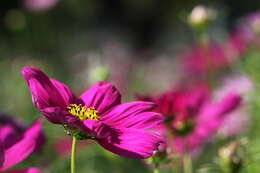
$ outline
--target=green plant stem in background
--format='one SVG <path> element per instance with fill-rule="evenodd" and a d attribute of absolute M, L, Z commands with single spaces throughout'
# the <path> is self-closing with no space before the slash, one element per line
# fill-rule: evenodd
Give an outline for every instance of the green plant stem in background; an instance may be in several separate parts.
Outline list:
<path fill-rule="evenodd" d="M 183 156 L 183 169 L 184 173 L 192 173 L 192 160 L 189 153 L 185 153 Z"/>
<path fill-rule="evenodd" d="M 158 168 L 154 168 L 153 173 L 159 173 L 159 169 Z"/>
<path fill-rule="evenodd" d="M 72 141 L 71 157 L 71 173 L 76 173 L 76 166 L 75 162 L 76 148 L 77 140 L 76 136 L 73 136 Z"/>

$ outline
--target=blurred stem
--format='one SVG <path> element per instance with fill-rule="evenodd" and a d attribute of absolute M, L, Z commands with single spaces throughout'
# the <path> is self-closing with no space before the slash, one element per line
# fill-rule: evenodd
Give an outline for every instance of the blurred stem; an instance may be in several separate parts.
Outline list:
<path fill-rule="evenodd" d="M 159 163 L 156 157 L 157 156 L 153 156 L 152 158 L 152 162 L 154 166 L 153 173 L 159 173 Z"/>
<path fill-rule="evenodd" d="M 198 40 L 199 38 L 199 43 L 202 44 L 200 45 L 204 47 L 208 44 L 209 40 L 207 33 L 203 32 L 204 33 L 200 33 Z"/>
<path fill-rule="evenodd" d="M 76 148 L 77 140 L 76 136 L 73 136 L 72 141 L 71 157 L 71 173 L 76 173 L 76 166 L 75 162 Z"/>
<path fill-rule="evenodd" d="M 155 169 L 154 167 L 153 173 L 159 173 L 159 169 L 156 167 Z"/>
<path fill-rule="evenodd" d="M 183 156 L 183 167 L 184 173 L 192 173 L 192 160 L 189 153 L 185 153 Z"/>

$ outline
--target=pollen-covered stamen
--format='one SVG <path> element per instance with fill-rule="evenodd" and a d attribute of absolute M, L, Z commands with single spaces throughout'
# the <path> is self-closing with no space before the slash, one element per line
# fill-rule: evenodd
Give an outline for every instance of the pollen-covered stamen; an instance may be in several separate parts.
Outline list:
<path fill-rule="evenodd" d="M 80 105 L 82 104 L 76 105 L 78 104 L 69 104 L 71 105 L 67 107 L 67 110 L 69 113 L 77 118 L 82 121 L 85 120 L 98 120 L 101 118 L 98 115 L 98 111 L 93 107 L 86 108 L 88 107 L 84 106 Z"/>

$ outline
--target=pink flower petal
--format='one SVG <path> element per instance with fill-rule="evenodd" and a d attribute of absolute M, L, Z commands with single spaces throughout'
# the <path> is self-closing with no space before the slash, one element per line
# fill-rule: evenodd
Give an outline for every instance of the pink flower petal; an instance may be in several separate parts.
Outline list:
<path fill-rule="evenodd" d="M 105 124 L 100 121 L 96 120 L 85 120 L 83 123 L 86 128 L 84 130 L 86 133 L 94 138 L 104 138 L 109 137 L 110 139 L 112 135 L 113 137 L 113 129 L 109 126 Z"/>
<path fill-rule="evenodd" d="M 154 151 L 158 150 L 158 145 L 162 142 L 162 138 L 156 135 L 142 130 L 127 128 L 121 128 L 119 129 L 114 129 L 111 138 L 105 137 L 107 138 L 98 138 L 97 140 L 99 144 L 109 151 L 122 156 L 132 158 L 139 159 L 143 159 L 151 157 L 153 155 Z"/>
<path fill-rule="evenodd" d="M 147 112 L 153 110 L 156 105 L 151 102 L 147 102 L 137 101 L 135 102 L 131 102 L 123 104 L 121 104 L 115 107 L 109 112 L 108 112 L 103 116 L 101 117 L 101 121 L 102 121 L 106 124 L 110 125 L 117 128 L 150 128 L 157 125 L 161 123 L 164 119 L 160 114 L 152 112 Z"/>
<path fill-rule="evenodd" d="M 233 93 L 229 93 L 220 103 L 216 104 L 208 103 L 204 105 L 199 117 L 198 116 L 198 121 L 207 123 L 215 119 L 220 118 L 224 118 L 223 115 L 229 115 L 227 114 L 234 110 L 240 105 L 241 101 L 241 97 L 238 95 Z"/>
<path fill-rule="evenodd" d="M 72 98 L 68 97 L 73 95 L 68 88 L 69 87 L 66 87 L 61 83 L 54 80 L 51 81 L 43 72 L 34 67 L 25 67 L 22 69 L 22 73 L 25 79 L 26 80 L 32 95 L 32 98 L 33 102 L 38 109 L 42 109 L 48 107 L 53 107 L 57 106 L 61 107 L 65 107 L 69 104 L 66 104 L 70 101 L 63 98 L 70 99 Z"/>
<path fill-rule="evenodd" d="M 21 136 L 11 125 L 3 125 L 5 126 L 0 126 L 0 130 L 1 132 L 0 137 L 0 141 L 2 144 L 2 145 L 5 149 L 10 147 L 11 146 L 19 140 Z"/>
<path fill-rule="evenodd" d="M 37 168 L 28 168 L 30 169 L 20 170 L 16 170 L 4 171 L 0 173 L 41 173 L 41 171 Z"/>
<path fill-rule="evenodd" d="M 98 143 L 106 149 L 116 154 L 126 157 L 140 159 L 151 157 L 154 151 L 158 149 L 159 144 L 163 142 L 163 138 L 162 137 L 151 132 L 147 132 L 143 130 L 138 129 L 126 128 L 113 128 L 105 124 L 100 121 L 90 120 L 84 120 L 84 124 L 89 130 L 95 138 Z"/>
<path fill-rule="evenodd" d="M 179 89 L 175 91 L 173 97 L 171 100 L 173 101 L 173 105 L 172 109 L 174 110 L 173 113 L 174 114 L 181 114 L 187 116 L 192 116 L 196 115 L 201 108 L 201 107 L 209 98 L 209 89 L 207 85 L 202 83 L 201 84 L 197 84 L 188 88 L 179 87 Z"/>
<path fill-rule="evenodd" d="M 242 107 L 231 113 L 228 116 L 223 122 L 223 123 L 218 131 L 221 136 L 227 137 L 234 136 L 247 131 L 249 129 L 250 123 L 250 116 L 249 116 L 245 107 Z"/>
<path fill-rule="evenodd" d="M 76 121 L 78 121 L 75 117 L 68 113 L 64 108 L 56 107 L 47 107 L 49 108 L 42 109 L 41 112 L 47 120 L 55 124 L 70 124 Z"/>
<path fill-rule="evenodd" d="M 59 107 L 49 107 L 47 108 L 41 109 L 41 112 L 44 117 L 49 121 L 55 124 L 61 124 L 62 122 L 62 115 L 65 113 L 63 113 L 64 111 L 65 110 Z"/>
<path fill-rule="evenodd" d="M 222 116 L 227 114 L 234 110 L 240 105 L 241 101 L 241 97 L 238 95 L 234 93 L 229 93 L 220 103 L 216 104 L 209 103 L 205 105 L 199 117 L 199 121 L 203 122 L 209 122 L 213 119 L 218 118 L 223 118 Z"/>
<path fill-rule="evenodd" d="M 227 114 L 234 110 L 235 109 L 239 106 L 242 100 L 241 101 L 241 96 L 237 94 L 233 93 L 229 93 L 218 106 L 219 108 L 219 114 Z"/>
<path fill-rule="evenodd" d="M 66 105 L 68 105 L 72 103 L 77 103 L 78 101 L 78 100 L 75 95 L 74 95 L 72 91 L 69 87 L 62 83 L 54 79 L 51 79 L 52 84 L 54 85 L 59 92 L 60 94 L 63 98 L 63 99 L 66 103 Z"/>
<path fill-rule="evenodd" d="M 41 120 L 37 120 L 30 128 L 26 130 L 22 139 L 18 142 L 9 148 L 5 150 L 4 151 L 4 160 L 0 170 L 4 170 L 22 161 L 23 160 L 35 150 L 38 145 L 38 140 L 41 136 L 42 135 L 41 130 L 41 126 L 42 122 Z"/>
<path fill-rule="evenodd" d="M 121 96 L 117 89 L 115 87 L 108 83 L 104 82 L 97 82 L 95 85 L 81 95 L 81 98 L 84 102 L 87 107 L 95 107 L 95 109 L 99 111 L 99 114 L 101 114 L 108 110 L 112 107 L 117 105 L 120 104 L 121 100 Z"/>

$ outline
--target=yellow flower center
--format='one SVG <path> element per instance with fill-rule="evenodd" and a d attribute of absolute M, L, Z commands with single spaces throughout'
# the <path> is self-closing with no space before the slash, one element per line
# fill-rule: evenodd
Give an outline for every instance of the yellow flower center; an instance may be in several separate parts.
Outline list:
<path fill-rule="evenodd" d="M 98 115 L 98 111 L 93 107 L 86 108 L 88 107 L 84 106 L 80 105 L 82 104 L 76 105 L 78 104 L 70 104 L 67 108 L 67 110 L 69 113 L 77 118 L 82 121 L 87 120 L 98 120 L 101 118 Z"/>

